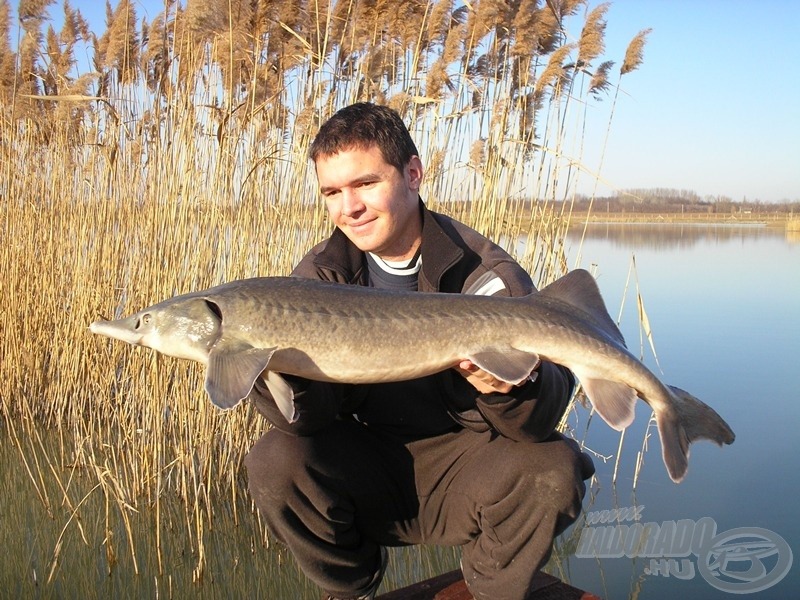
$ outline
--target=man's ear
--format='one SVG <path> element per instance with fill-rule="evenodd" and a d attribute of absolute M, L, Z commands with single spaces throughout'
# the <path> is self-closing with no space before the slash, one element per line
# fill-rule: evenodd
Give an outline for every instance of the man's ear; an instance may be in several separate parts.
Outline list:
<path fill-rule="evenodd" d="M 417 191 L 420 189 L 422 180 L 424 175 L 424 168 L 421 159 L 415 155 L 411 157 L 405 169 L 405 172 L 409 186 L 413 190 Z"/>

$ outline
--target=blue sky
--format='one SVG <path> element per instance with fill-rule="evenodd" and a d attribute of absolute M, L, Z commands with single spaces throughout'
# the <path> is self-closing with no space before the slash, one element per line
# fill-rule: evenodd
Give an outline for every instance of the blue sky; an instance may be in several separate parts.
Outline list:
<path fill-rule="evenodd" d="M 800 77 L 797 72 L 800 50 L 800 2 L 789 0 L 615 0 L 607 13 L 607 56 L 620 61 L 630 38 L 643 28 L 652 27 L 640 69 L 622 77 L 623 92 L 616 107 L 601 177 L 619 187 L 663 187 L 690 189 L 700 194 L 769 202 L 800 199 Z M 586 154 L 587 165 L 594 164 Z"/>
<path fill-rule="evenodd" d="M 607 14 L 606 57 L 620 65 L 630 39 L 640 30 L 652 27 L 640 69 L 623 77 L 600 173 L 603 182 L 595 190 L 601 197 L 616 189 L 661 187 L 693 190 L 701 196 L 726 196 L 734 200 L 800 201 L 800 77 L 797 73 L 800 52 L 800 1 L 786 0 L 614 0 Z M 593 107 L 582 161 L 588 170 L 597 171 L 611 104 L 610 97 Z M 73 0 L 72 5 L 80 9 L 97 34 L 104 30 L 104 2 L 97 0 Z M 163 0 L 140 0 L 137 4 L 138 14 L 150 20 L 163 9 Z M 595 185 L 590 177 L 581 177 L 580 191 L 591 193 Z M 51 16 L 60 14 L 60 3 L 51 8 Z"/>

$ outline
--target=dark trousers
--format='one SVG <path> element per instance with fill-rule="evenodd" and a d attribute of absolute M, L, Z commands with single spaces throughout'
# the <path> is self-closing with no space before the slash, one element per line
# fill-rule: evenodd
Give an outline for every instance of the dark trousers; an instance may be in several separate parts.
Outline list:
<path fill-rule="evenodd" d="M 378 575 L 379 547 L 415 544 L 462 545 L 462 571 L 474 597 L 495 600 L 526 599 L 532 578 L 548 559 L 554 538 L 578 517 L 585 490 L 584 482 L 594 471 L 589 457 L 579 452 L 576 443 L 557 434 L 542 443 L 516 442 L 489 432 L 478 433 L 465 429 L 423 439 L 406 440 L 373 431 L 364 425 L 349 421 L 341 421 L 310 437 L 294 437 L 274 429 L 264 435 L 245 458 L 251 494 L 273 534 L 288 546 L 306 575 L 327 592 L 337 597 L 351 597 L 365 590 Z"/>

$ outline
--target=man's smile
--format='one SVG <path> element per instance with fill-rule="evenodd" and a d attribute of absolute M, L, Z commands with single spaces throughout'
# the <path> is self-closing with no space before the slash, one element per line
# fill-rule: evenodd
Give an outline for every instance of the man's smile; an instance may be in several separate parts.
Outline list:
<path fill-rule="evenodd" d="M 369 227 L 377 221 L 377 217 L 370 217 L 357 221 L 344 224 L 348 227 L 348 228 L 357 233 L 361 233 L 369 229 Z"/>

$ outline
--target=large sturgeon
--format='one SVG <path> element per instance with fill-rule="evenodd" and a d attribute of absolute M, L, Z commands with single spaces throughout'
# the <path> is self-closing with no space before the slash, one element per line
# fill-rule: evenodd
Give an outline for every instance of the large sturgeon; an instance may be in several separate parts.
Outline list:
<path fill-rule="evenodd" d="M 728 445 L 735 439 L 732 430 L 714 410 L 685 391 L 664 384 L 626 349 L 622 334 L 609 315 L 593 277 L 585 270 L 575 270 L 534 294 L 517 299 L 455 294 L 396 292 L 296 278 L 258 278 L 236 281 L 163 301 L 124 319 L 91 323 L 91 332 L 154 349 L 170 356 L 198 361 L 207 366 L 205 388 L 214 405 L 228 410 L 247 397 L 261 374 L 285 417 L 291 422 L 295 417 L 292 391 L 280 374 L 291 374 L 322 381 L 360 383 L 400 381 L 429 375 L 455 366 L 460 360 L 467 359 L 499 379 L 516 385 L 526 380 L 540 358 L 571 368 L 599 415 L 613 428 L 621 431 L 633 421 L 636 396 L 648 403 L 655 412 L 665 465 L 671 478 L 679 483 L 688 468 L 689 444 L 701 438 Z"/>

